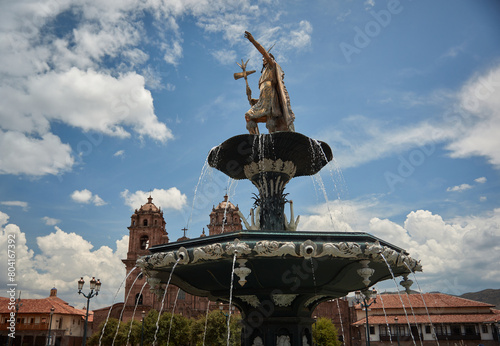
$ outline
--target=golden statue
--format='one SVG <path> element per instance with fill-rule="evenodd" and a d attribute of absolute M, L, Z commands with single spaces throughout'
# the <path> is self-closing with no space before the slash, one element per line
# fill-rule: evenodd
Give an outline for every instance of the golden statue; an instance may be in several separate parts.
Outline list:
<path fill-rule="evenodd" d="M 250 110 L 245 113 L 246 127 L 250 134 L 259 134 L 258 123 L 265 123 L 269 133 L 280 131 L 290 131 L 294 132 L 294 121 L 295 117 L 290 105 L 290 98 L 283 82 L 284 74 L 281 68 L 275 60 L 273 55 L 266 51 L 263 46 L 258 43 L 249 32 L 245 31 L 245 36 L 257 49 L 263 56 L 263 67 L 259 81 L 260 94 L 258 99 L 251 99 L 251 91 L 248 85 L 247 76 L 256 71 L 245 71 L 246 63 L 238 64 L 244 71 L 241 73 L 237 73 L 233 76 L 237 79 L 244 77 L 246 82 L 246 90 L 249 102 L 251 106 Z"/>

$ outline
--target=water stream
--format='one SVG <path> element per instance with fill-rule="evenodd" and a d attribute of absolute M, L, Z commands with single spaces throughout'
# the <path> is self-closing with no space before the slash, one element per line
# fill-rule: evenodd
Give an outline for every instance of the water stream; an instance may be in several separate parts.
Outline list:
<path fill-rule="evenodd" d="M 203 337 L 203 341 L 202 346 L 205 346 L 206 330 L 207 332 L 208 317 L 210 309 L 210 300 L 207 300 L 207 306 L 205 320 L 205 327 Z"/>
<path fill-rule="evenodd" d="M 131 320 L 126 344 L 127 346 L 130 339 L 133 323 L 136 311 L 139 301 L 139 299 L 137 299 L 135 304 Z M 145 281 L 139 293 L 139 296 L 137 297 L 141 297 L 143 290 L 145 287 L 147 283 L 147 281 Z"/>
<path fill-rule="evenodd" d="M 108 314 L 103 327 L 101 331 L 101 334 L 99 340 L 99 344 L 97 345 L 101 346 L 102 340 L 106 326 L 110 317 L 111 312 L 117 296 L 119 292 L 123 286 L 128 277 L 132 274 L 137 267 L 134 267 L 125 277 L 121 283 L 114 296 L 113 301 L 109 309 Z"/>
<path fill-rule="evenodd" d="M 382 257 L 386 264 L 391 274 L 393 280 L 395 284 L 396 289 L 404 311 L 406 319 L 409 329 L 409 333 L 412 339 L 414 345 L 416 346 L 416 343 L 414 337 L 412 332 L 411 334 L 411 326 L 405 306 L 396 280 L 391 267 L 382 252 L 380 255 Z"/>
<path fill-rule="evenodd" d="M 187 222 L 186 229 L 189 229 L 189 225 L 191 221 L 194 208 L 196 200 L 197 194 L 198 189 L 203 179 L 207 172 L 210 167 L 208 164 L 208 155 L 207 158 L 206 158 L 199 177 L 194 193 L 193 200 L 189 217 Z"/>
<path fill-rule="evenodd" d="M 343 341 L 343 345 L 345 345 L 345 336 L 343 324 L 341 311 L 339 303 L 339 298 L 336 298 L 335 300 L 337 305 L 339 316 L 341 328 L 341 330 Z"/>
<path fill-rule="evenodd" d="M 113 336 L 112 346 L 114 346 L 115 341 L 118 334 L 120 325 L 122 320 L 123 313 L 127 304 L 130 294 L 137 280 L 138 280 L 142 273 L 139 273 L 136 277 L 131 286 L 127 294 L 126 295 L 124 303 L 118 319 L 118 322 L 116 330 L 114 337 Z"/>
<path fill-rule="evenodd" d="M 420 296 L 421 296 L 422 300 L 423 303 L 428 317 L 432 330 L 434 336 L 436 335 L 436 331 L 431 319 L 429 311 L 427 305 L 425 301 L 424 296 L 422 293 L 422 290 L 417 279 L 414 271 L 410 268 L 406 262 L 403 262 L 413 275 L 413 277 L 418 287 Z M 435 338 L 438 346 L 439 346 L 439 342 L 436 336 Z"/>
<path fill-rule="evenodd" d="M 179 257 L 173 266 L 168 280 L 165 289 L 161 303 L 160 309 L 156 323 L 156 328 L 154 336 L 153 346 L 155 346 L 157 341 L 157 336 L 159 329 L 159 323 L 162 311 L 163 311 L 164 303 L 165 299 L 171 279 L 175 269 L 181 258 Z"/>
<path fill-rule="evenodd" d="M 174 302 L 174 303 L 171 315 L 169 330 L 167 340 L 167 346 L 169 345 L 169 343 L 171 332 L 174 316 L 176 306 L 179 295 L 179 294 L 181 290 L 179 287 Z"/>
<path fill-rule="evenodd" d="M 230 344 L 230 324 L 231 314 L 232 298 L 233 290 L 234 276 L 234 272 L 237 254 L 236 250 L 234 253 L 232 265 L 231 280 L 230 289 L 230 293 L 228 309 L 227 328 L 227 346 L 231 345 Z"/>
<path fill-rule="evenodd" d="M 387 316 L 387 314 L 385 308 L 384 302 L 382 296 L 382 294 L 379 294 L 379 297 L 381 301 L 386 323 L 387 329 L 387 331 L 389 335 L 390 342 L 392 345 L 392 335 L 391 330 Z"/>

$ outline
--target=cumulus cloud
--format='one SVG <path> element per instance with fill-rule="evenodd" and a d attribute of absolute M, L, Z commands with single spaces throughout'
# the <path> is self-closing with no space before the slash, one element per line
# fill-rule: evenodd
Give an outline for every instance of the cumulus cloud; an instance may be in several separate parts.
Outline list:
<path fill-rule="evenodd" d="M 125 151 L 124 150 L 120 150 L 116 152 L 112 155 L 115 157 L 123 157 L 125 153 Z"/>
<path fill-rule="evenodd" d="M 92 244 L 79 235 L 72 233 L 67 233 L 56 226 L 54 232 L 46 236 L 37 237 L 38 254 L 28 247 L 26 235 L 17 225 L 8 224 L 0 228 L 0 256 L 7 259 L 7 241 L 9 237 L 16 239 L 16 282 L 23 292 L 23 297 L 30 298 L 36 298 L 47 297 L 51 288 L 55 285 L 58 290 L 58 296 L 77 307 L 83 305 L 82 301 L 75 293 L 78 278 L 82 275 L 87 283 L 92 276 L 100 279 L 102 283 L 102 291 L 93 301 L 93 307 L 97 308 L 110 305 L 113 297 L 125 275 L 125 268 L 120 259 L 126 258 L 128 235 L 116 241 L 116 250 L 106 246 L 94 249 Z M 2 272 L 7 272 L 5 260 L 0 265 Z M 4 287 L 7 283 L 5 276 L 0 281 Z"/>
<path fill-rule="evenodd" d="M 472 186 L 464 183 L 464 184 L 459 185 L 457 186 L 449 187 L 445 190 L 448 192 L 461 192 L 472 188 Z"/>
<path fill-rule="evenodd" d="M 487 179 L 486 177 L 481 177 L 474 180 L 477 183 L 481 184 L 486 183 Z"/>
<path fill-rule="evenodd" d="M 50 226 L 54 226 L 59 223 L 61 222 L 61 220 L 45 216 L 41 219 L 44 221 L 46 225 Z"/>
<path fill-rule="evenodd" d="M 86 189 L 82 189 L 84 190 L 75 190 L 71 195 L 72 200 L 78 203 L 88 204 L 91 203 L 97 206 L 101 206 L 107 204 L 104 200 L 96 194 L 93 194 L 90 190 Z"/>
<path fill-rule="evenodd" d="M 426 210 L 411 211 L 401 225 L 387 218 L 378 216 L 377 204 L 371 201 L 342 202 L 342 210 L 339 211 L 340 204 L 334 204 L 328 210 L 323 204 L 311 209 L 309 215 L 301 215 L 300 230 L 359 231 L 367 232 L 392 244 L 407 250 L 413 258 L 421 260 L 424 273 L 418 273 L 417 278 L 424 291 L 439 291 L 452 294 L 459 294 L 475 290 L 477 282 L 482 282 L 484 286 L 497 287 L 500 283 L 500 270 L 496 264 L 500 262 L 500 208 L 482 214 L 445 220 L 442 216 Z"/>
<path fill-rule="evenodd" d="M 186 195 L 181 193 L 176 187 L 174 187 L 167 189 L 155 189 L 150 192 L 138 190 L 132 194 L 128 189 L 122 191 L 121 195 L 124 200 L 125 204 L 129 206 L 133 210 L 140 208 L 141 205 L 146 204 L 149 196 L 153 197 L 153 203 L 158 207 L 165 209 L 169 209 L 180 210 L 186 205 L 187 201 Z"/>

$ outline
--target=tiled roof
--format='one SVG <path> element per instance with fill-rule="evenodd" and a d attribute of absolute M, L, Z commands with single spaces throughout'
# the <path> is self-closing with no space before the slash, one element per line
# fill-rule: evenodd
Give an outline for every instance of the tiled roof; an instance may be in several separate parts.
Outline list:
<path fill-rule="evenodd" d="M 54 314 L 77 315 L 85 315 L 85 312 L 82 312 L 82 310 L 74 308 L 67 303 L 61 299 L 57 297 L 47 297 L 49 298 L 37 299 L 21 299 L 22 306 L 19 309 L 19 314 L 25 313 L 38 314 L 50 314 L 52 308 L 54 308 Z M 8 307 L 9 298 L 0 297 L 0 314 L 10 313 L 11 312 Z"/>
<path fill-rule="evenodd" d="M 378 309 L 382 309 L 401 308 L 403 303 L 405 307 L 422 308 L 426 307 L 429 308 L 451 308 L 480 307 L 484 308 L 489 307 L 493 309 L 494 305 L 488 304 L 454 296 L 441 293 L 409 294 L 403 293 L 399 294 L 386 294 L 376 295 L 377 303 L 373 303 L 370 307 L 371 310 Z M 356 305 L 356 309 L 361 309 L 360 304 Z"/>

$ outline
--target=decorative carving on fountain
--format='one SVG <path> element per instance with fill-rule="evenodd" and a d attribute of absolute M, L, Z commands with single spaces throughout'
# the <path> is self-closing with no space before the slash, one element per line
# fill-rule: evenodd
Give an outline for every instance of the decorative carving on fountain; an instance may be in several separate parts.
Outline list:
<path fill-rule="evenodd" d="M 293 178 L 296 172 L 296 168 L 295 164 L 291 161 L 286 161 L 284 162 L 280 159 L 274 160 L 265 158 L 257 162 L 252 162 L 249 164 L 244 166 L 244 172 L 247 179 L 251 180 L 254 176 L 263 172 L 271 172 L 282 173 L 288 176 L 288 180 Z M 275 189 L 271 189 L 267 194 L 278 194 L 279 188 L 284 186 L 288 181 L 285 182 L 277 180 L 276 183 Z"/>
<path fill-rule="evenodd" d="M 259 230 L 260 228 L 260 207 L 258 207 L 254 209 L 250 209 L 250 220 L 251 224 L 249 224 L 247 220 L 243 214 L 240 210 L 238 210 L 238 214 L 244 223 L 245 226 L 247 230 Z"/>
<path fill-rule="evenodd" d="M 279 346 L 291 346 L 290 340 L 290 336 L 286 335 L 282 335 L 277 337 L 277 341 L 276 345 Z"/>
<path fill-rule="evenodd" d="M 300 220 L 300 214 L 294 221 L 294 214 L 293 205 L 293 201 L 291 200 L 289 201 L 290 207 L 290 211 L 291 215 L 290 218 L 290 222 L 288 222 L 286 214 L 284 214 L 285 229 L 288 231 L 293 232 L 297 230 L 297 227 Z"/>
<path fill-rule="evenodd" d="M 360 275 L 363 279 L 362 283 L 366 285 L 364 286 L 368 286 L 370 283 L 371 282 L 369 278 L 372 276 L 375 271 L 374 269 L 368 267 L 368 264 L 371 262 L 368 260 L 363 260 L 359 262 L 362 266 L 362 268 L 357 270 L 358 275 Z"/>
<path fill-rule="evenodd" d="M 250 254 L 252 250 L 251 249 L 247 243 L 243 242 L 242 243 L 239 239 L 235 239 L 234 242 L 226 244 L 226 248 L 225 250 L 228 255 L 233 255 L 236 253 L 237 257 L 241 256 L 242 255 L 246 255 Z"/>
<path fill-rule="evenodd" d="M 256 336 L 258 337 L 255 337 L 253 341 L 252 346 L 264 346 L 264 344 L 262 338 L 260 336 Z"/>
<path fill-rule="evenodd" d="M 236 296 L 244 302 L 255 308 L 259 307 L 261 303 L 257 296 L 255 295 L 239 295 L 241 296 Z"/>
<path fill-rule="evenodd" d="M 328 296 L 323 295 L 316 295 L 318 296 L 314 296 L 307 300 L 304 304 L 305 307 L 309 307 L 310 306 L 317 301 Z"/>
<path fill-rule="evenodd" d="M 186 248 L 181 246 L 177 252 L 178 263 L 181 264 L 188 264 L 190 260 L 188 252 Z"/>
<path fill-rule="evenodd" d="M 327 256 L 346 258 L 356 258 L 362 255 L 362 250 L 360 245 L 356 243 L 350 242 L 341 242 L 339 243 L 325 243 L 324 242 L 322 252 L 316 257 Z"/>
<path fill-rule="evenodd" d="M 192 263 L 195 263 L 199 261 L 208 260 L 214 260 L 222 258 L 224 251 L 220 243 L 213 243 L 215 244 L 210 244 L 202 247 L 198 247 L 193 250 L 193 259 Z"/>
<path fill-rule="evenodd" d="M 238 281 L 241 286 L 244 286 L 247 281 L 246 278 L 251 272 L 251 269 L 246 267 L 245 264 L 248 261 L 245 259 L 238 259 L 237 261 L 239 265 L 239 267 L 234 269 L 234 273 L 239 277 L 239 281 Z"/>
<path fill-rule="evenodd" d="M 290 306 L 295 298 L 299 295 L 297 294 L 275 294 L 271 296 L 275 304 L 281 307 L 283 307 Z"/>
<path fill-rule="evenodd" d="M 300 247 L 300 256 L 306 258 L 304 259 L 309 259 L 313 257 L 317 257 L 317 247 L 316 243 L 315 243 L 310 240 L 307 240 L 301 244 Z"/>
<path fill-rule="evenodd" d="M 172 251 L 170 252 L 166 252 L 156 253 L 150 256 L 148 260 L 146 261 L 148 262 L 150 266 L 157 267 L 166 267 L 176 262 L 177 260 L 174 252 Z"/>
<path fill-rule="evenodd" d="M 292 242 L 283 242 L 262 240 L 257 242 L 253 250 L 258 256 L 269 257 L 275 257 L 289 255 L 293 256 L 298 257 L 295 248 L 295 244 Z"/>

